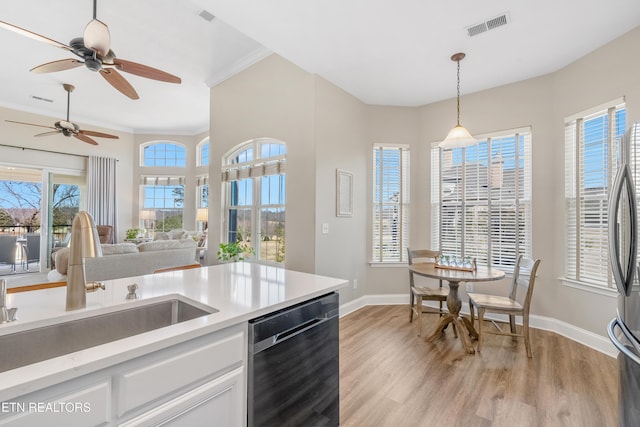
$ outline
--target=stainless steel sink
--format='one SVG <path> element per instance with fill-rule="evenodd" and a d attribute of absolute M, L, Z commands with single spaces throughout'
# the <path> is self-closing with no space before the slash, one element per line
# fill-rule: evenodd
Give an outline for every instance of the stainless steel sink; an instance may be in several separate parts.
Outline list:
<path fill-rule="evenodd" d="M 151 303 L 141 302 L 126 305 L 113 311 L 93 315 L 89 313 L 83 317 L 25 330 L 0 336 L 0 372 L 2 372 L 78 351 L 175 324 L 211 314 L 219 310 L 194 302 L 189 302 L 178 297 Z"/>

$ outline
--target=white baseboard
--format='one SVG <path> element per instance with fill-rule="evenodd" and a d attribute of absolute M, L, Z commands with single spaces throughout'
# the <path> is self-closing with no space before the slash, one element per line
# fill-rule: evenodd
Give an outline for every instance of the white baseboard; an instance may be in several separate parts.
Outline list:
<path fill-rule="evenodd" d="M 553 332 L 587 346 L 612 357 L 617 357 L 618 351 L 606 336 L 599 335 L 554 318 L 535 315 L 530 315 L 530 327 L 545 330 Z M 375 305 L 400 305 L 409 303 L 407 294 L 383 294 L 381 295 L 366 295 L 340 305 L 340 317 L 344 316 L 366 306 Z M 504 321 L 508 317 L 494 316 L 486 318 Z M 462 313 L 467 315 L 469 312 L 463 308 Z"/>

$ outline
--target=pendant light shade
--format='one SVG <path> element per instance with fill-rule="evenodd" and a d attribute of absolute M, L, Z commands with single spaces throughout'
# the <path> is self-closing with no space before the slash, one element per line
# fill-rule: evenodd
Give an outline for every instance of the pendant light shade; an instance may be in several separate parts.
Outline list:
<path fill-rule="evenodd" d="M 457 124 L 448 134 L 444 141 L 439 144 L 439 147 L 446 149 L 465 147 L 476 144 L 477 140 L 460 124 L 460 62 L 466 55 L 463 53 L 456 53 L 450 58 L 457 63 Z"/>

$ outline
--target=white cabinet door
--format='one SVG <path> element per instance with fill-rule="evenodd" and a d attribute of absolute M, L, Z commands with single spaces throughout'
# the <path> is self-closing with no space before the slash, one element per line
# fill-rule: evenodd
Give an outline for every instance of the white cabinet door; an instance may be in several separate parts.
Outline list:
<path fill-rule="evenodd" d="M 124 427 L 159 426 L 194 426 L 212 426 L 241 427 L 246 424 L 246 415 L 244 409 L 244 370 L 242 366 L 232 371 L 198 387 L 173 400 L 166 403 L 132 420 L 120 425 Z"/>

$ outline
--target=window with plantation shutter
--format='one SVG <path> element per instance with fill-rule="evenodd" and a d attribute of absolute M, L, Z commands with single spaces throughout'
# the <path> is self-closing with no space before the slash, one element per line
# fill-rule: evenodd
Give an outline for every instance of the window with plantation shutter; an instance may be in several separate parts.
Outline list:
<path fill-rule="evenodd" d="M 409 212 L 409 147 L 404 145 L 374 145 L 373 150 L 373 202 L 372 239 L 372 263 L 395 263 L 406 262 L 408 242 Z"/>
<path fill-rule="evenodd" d="M 531 132 L 529 128 L 525 128 L 492 134 L 481 138 L 475 146 L 442 150 L 434 143 L 431 150 L 431 247 L 440 249 L 443 254 L 464 257 L 476 258 L 478 264 L 489 265 L 508 270 L 513 268 L 518 255 L 531 256 Z"/>
<path fill-rule="evenodd" d="M 626 126 L 626 112 L 623 100 L 620 99 L 565 119 L 565 196 L 567 249 L 565 278 L 588 284 L 612 288 L 613 284 L 608 258 L 608 201 L 609 191 L 618 167 L 618 147 Z M 632 154 L 636 151 L 632 146 Z"/>

